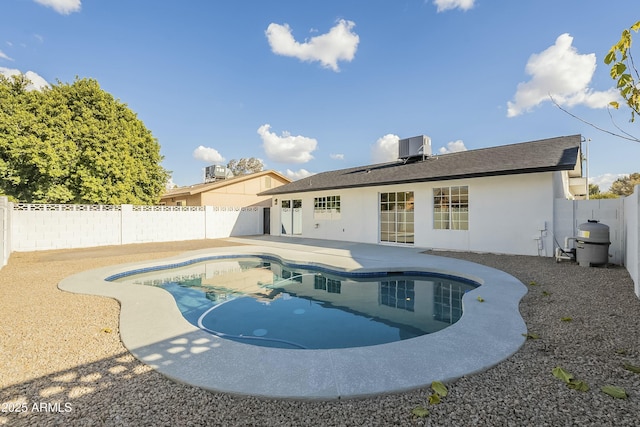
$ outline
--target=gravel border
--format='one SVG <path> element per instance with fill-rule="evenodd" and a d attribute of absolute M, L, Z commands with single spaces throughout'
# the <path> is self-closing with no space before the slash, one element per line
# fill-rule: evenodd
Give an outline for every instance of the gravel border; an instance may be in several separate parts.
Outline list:
<path fill-rule="evenodd" d="M 553 259 L 522 256 L 435 252 L 436 255 L 460 258 L 501 269 L 530 286 L 519 306 L 529 332 L 541 338 L 528 340 L 516 354 L 491 369 L 448 384 L 449 394 L 437 405 L 428 405 L 429 389 L 355 400 L 319 401 L 271 400 L 210 392 L 171 381 L 135 359 L 123 348 L 118 335 L 119 304 L 111 299 L 59 292 L 56 284 L 66 276 L 91 268 L 171 256 L 187 250 L 238 243 L 220 240 L 148 244 L 78 250 L 14 253 L 0 273 L 0 408 L 0 425 L 392 425 L 483 425 L 518 426 L 524 425 L 637 426 L 640 415 L 640 375 L 624 369 L 624 362 L 640 367 L 640 300 L 633 294 L 633 282 L 624 267 L 586 268 L 569 262 L 556 264 Z M 571 389 L 550 373 L 558 365 L 591 386 L 587 393 Z M 615 399 L 599 391 L 607 383 L 625 388 L 628 399 Z M 430 415 L 422 419 L 411 413 L 418 406 L 428 407 Z M 6 410 L 27 409 L 19 414 Z"/>

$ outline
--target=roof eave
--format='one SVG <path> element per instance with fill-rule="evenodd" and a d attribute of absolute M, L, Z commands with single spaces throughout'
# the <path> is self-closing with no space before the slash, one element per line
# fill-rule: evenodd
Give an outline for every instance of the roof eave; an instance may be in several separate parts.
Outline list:
<path fill-rule="evenodd" d="M 551 167 L 545 167 L 522 169 L 473 173 L 460 174 L 444 176 L 409 179 L 393 180 L 371 183 L 323 186 L 304 188 L 288 191 L 279 191 L 280 187 L 257 194 L 263 196 L 271 196 L 285 194 L 302 193 L 318 191 L 383 186 L 413 183 L 441 181 L 447 181 L 459 179 L 464 179 L 497 176 L 516 175 L 534 173 L 562 171 L 563 170 L 573 170 L 574 165 L 559 165 Z"/>

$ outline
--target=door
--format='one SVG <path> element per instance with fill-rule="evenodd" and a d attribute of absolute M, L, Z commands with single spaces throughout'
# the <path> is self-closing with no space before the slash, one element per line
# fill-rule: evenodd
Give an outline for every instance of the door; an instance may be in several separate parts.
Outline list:
<path fill-rule="evenodd" d="M 292 217 L 291 200 L 281 200 L 281 234 L 287 235 L 292 233 Z"/>
<path fill-rule="evenodd" d="M 263 234 L 270 234 L 270 209 L 269 207 L 265 207 L 264 209 L 263 207 Z"/>
<path fill-rule="evenodd" d="M 292 223 L 292 234 L 297 235 L 302 235 L 302 199 L 298 199 L 293 201 Z"/>
<path fill-rule="evenodd" d="M 293 200 L 281 200 L 281 233 L 284 235 L 302 235 L 302 199 L 295 199 Z"/>

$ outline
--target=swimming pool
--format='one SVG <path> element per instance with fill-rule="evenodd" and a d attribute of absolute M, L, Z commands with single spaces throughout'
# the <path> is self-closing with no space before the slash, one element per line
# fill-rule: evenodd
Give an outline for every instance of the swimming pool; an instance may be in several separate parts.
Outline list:
<path fill-rule="evenodd" d="M 477 283 L 424 272 L 372 272 L 350 275 L 299 264 L 290 265 L 272 257 L 218 257 L 210 260 L 156 271 L 120 276 L 112 280 L 122 283 L 137 284 L 159 287 L 169 292 L 174 298 L 181 313 L 191 324 L 220 337 L 250 344 L 278 348 L 303 349 L 324 349 L 357 347 L 383 344 L 412 338 L 439 331 L 459 320 L 462 315 L 462 295 L 477 287 Z"/>
<path fill-rule="evenodd" d="M 360 397 L 428 387 L 434 380 L 445 382 L 488 369 L 515 353 L 525 341 L 526 327 L 517 306 L 527 289 L 518 279 L 497 269 L 456 259 L 425 254 L 425 248 L 384 246 L 349 242 L 266 236 L 224 239 L 238 245 L 189 252 L 163 259 L 137 262 L 85 271 L 68 277 L 60 282 L 59 288 L 65 291 L 115 298 L 120 302 L 120 319 L 118 330 L 122 343 L 136 358 L 162 374 L 179 382 L 214 391 L 271 398 L 328 399 Z M 463 315 L 457 322 L 437 332 L 386 344 L 347 348 L 307 350 L 263 347 L 222 338 L 204 331 L 187 321 L 168 292 L 157 287 L 108 281 L 129 272 L 150 273 L 166 267 L 192 264 L 213 257 L 252 257 L 257 255 L 273 257 L 291 265 L 307 265 L 350 274 L 364 274 L 382 270 L 427 272 L 468 279 L 481 285 L 462 296 Z"/>

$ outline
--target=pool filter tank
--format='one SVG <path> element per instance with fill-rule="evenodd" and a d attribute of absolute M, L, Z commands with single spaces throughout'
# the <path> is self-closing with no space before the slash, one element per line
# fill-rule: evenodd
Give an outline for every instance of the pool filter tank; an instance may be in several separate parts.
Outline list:
<path fill-rule="evenodd" d="M 579 225 L 576 240 L 575 252 L 576 260 L 580 266 L 607 265 L 609 258 L 609 253 L 610 239 L 609 228 L 606 224 L 601 224 L 596 220 L 588 220 L 588 222 Z"/>

